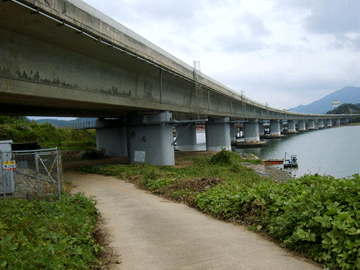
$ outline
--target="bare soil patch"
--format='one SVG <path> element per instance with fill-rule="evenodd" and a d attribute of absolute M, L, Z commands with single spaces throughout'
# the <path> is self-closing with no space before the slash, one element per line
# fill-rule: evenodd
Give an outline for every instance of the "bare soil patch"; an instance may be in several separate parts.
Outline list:
<path fill-rule="evenodd" d="M 203 192 L 221 183 L 223 180 L 219 178 L 215 177 L 204 177 L 202 178 L 186 179 L 176 183 L 174 183 L 160 189 L 154 193 L 162 196 L 168 199 L 183 203 L 192 207 L 196 207 L 195 201 L 195 197 L 198 192 Z M 191 193 L 186 196 L 174 196 L 176 192 L 182 190 L 187 190 Z"/>

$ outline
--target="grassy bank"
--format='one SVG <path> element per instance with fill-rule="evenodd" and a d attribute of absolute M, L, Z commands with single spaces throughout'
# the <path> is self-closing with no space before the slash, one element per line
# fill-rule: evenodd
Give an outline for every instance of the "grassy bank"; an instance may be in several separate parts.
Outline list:
<path fill-rule="evenodd" d="M 98 214 L 93 200 L 87 198 L 80 194 L 73 195 L 75 196 L 64 195 L 61 201 L 47 202 L 43 200 L 34 201 L 5 199 L 0 201 L 0 245 L 1 249 L 0 258 L 0 269 L 87 269 L 97 266 L 97 255 L 101 248 L 94 239 L 93 235 L 95 231 Z"/>
<path fill-rule="evenodd" d="M 257 230 L 265 232 L 271 235 L 286 247 L 302 252 L 316 261 L 327 265 L 334 269 L 360 269 L 360 179 L 359 174 L 348 179 L 336 179 L 332 177 L 315 175 L 290 180 L 285 183 L 278 184 L 267 177 L 262 178 L 251 169 L 243 166 L 244 162 L 259 163 L 259 160 L 248 160 L 233 152 L 222 151 L 211 158 L 203 157 L 192 157 L 186 158 L 184 163 L 174 167 L 164 166 L 138 165 L 113 165 L 83 168 L 88 172 L 115 176 L 135 182 L 142 187 L 173 200 L 183 202 L 215 217 L 228 221 L 238 221 L 247 224 L 251 230 Z"/>

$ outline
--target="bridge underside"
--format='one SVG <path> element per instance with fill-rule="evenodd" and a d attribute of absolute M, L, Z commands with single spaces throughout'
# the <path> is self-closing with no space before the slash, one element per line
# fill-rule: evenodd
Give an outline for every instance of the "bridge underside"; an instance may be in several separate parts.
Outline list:
<path fill-rule="evenodd" d="M 305 116 L 287 114 L 283 111 L 269 108 L 249 101 L 238 95 L 224 91 L 213 80 L 201 85 L 207 79 L 197 72 L 181 66 L 159 53 L 154 52 L 144 44 L 132 39 L 124 33 L 117 32 L 96 18 L 75 6 L 72 1 L 54 0 L 44 2 L 40 1 L 20 0 L 28 5 L 40 5 L 43 13 L 34 12 L 23 6 L 11 1 L 0 1 L 0 114 L 21 115 L 90 117 L 122 117 L 136 114 L 151 114 L 166 111 L 172 112 L 174 119 L 182 120 L 189 119 L 229 117 L 233 120 L 260 119 L 300 119 Z M 126 50 L 123 52 L 105 44 L 85 34 L 82 30 L 101 36 L 99 25 L 103 27 L 102 31 L 115 43 L 120 35 Z M 127 51 L 131 49 L 128 44 L 135 45 L 138 51 L 143 50 L 148 57 L 142 59 Z M 172 72 L 170 67 L 183 68 L 183 73 Z M 67 24 L 58 22 L 66 18 Z M 160 62 L 164 65 L 153 64 Z"/>
<path fill-rule="evenodd" d="M 117 51 L 91 39 L 83 34 L 76 34 L 76 30 L 63 26 L 58 26 L 56 22 L 37 14 L 31 14 L 30 10 L 11 2 L 1 2 L 0 7 L 0 74 L 1 107 L 0 113 L 64 116 L 116 117 L 131 114 L 135 112 L 146 113 L 165 111 L 179 112 L 184 117 L 191 118 L 197 115 L 236 115 L 243 114 L 244 110 L 240 102 L 235 103 L 230 98 L 201 87 L 196 87 L 194 82 L 184 80 L 172 74 L 165 72 L 154 66 L 143 62 L 138 59 Z"/>

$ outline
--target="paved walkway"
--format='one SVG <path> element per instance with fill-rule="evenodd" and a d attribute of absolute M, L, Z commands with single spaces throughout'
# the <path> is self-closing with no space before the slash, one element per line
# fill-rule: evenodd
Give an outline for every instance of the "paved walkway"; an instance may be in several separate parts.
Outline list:
<path fill-rule="evenodd" d="M 120 257 L 122 262 L 117 269 L 127 270 L 148 269 L 168 270 L 187 269 L 217 269 L 300 270 L 321 269 L 313 263 L 301 258 L 297 258 L 276 245 L 246 230 L 242 227 L 216 220 L 182 204 L 174 203 L 139 189 L 130 184 L 116 178 L 97 175 L 72 174 L 66 174 L 67 180 L 72 182 L 76 187 L 74 191 L 83 191 L 87 196 L 95 195 L 98 202 L 97 206 L 105 220 L 107 228 L 111 235 L 111 244 Z"/>

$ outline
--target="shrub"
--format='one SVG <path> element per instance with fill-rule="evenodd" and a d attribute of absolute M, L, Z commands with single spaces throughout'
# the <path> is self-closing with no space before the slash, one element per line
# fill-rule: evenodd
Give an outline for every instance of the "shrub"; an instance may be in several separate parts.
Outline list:
<path fill-rule="evenodd" d="M 222 150 L 213 156 L 211 157 L 210 162 L 211 164 L 216 165 L 226 166 L 227 165 L 231 165 L 237 162 L 239 162 L 240 157 L 238 154 L 224 149 Z"/>

